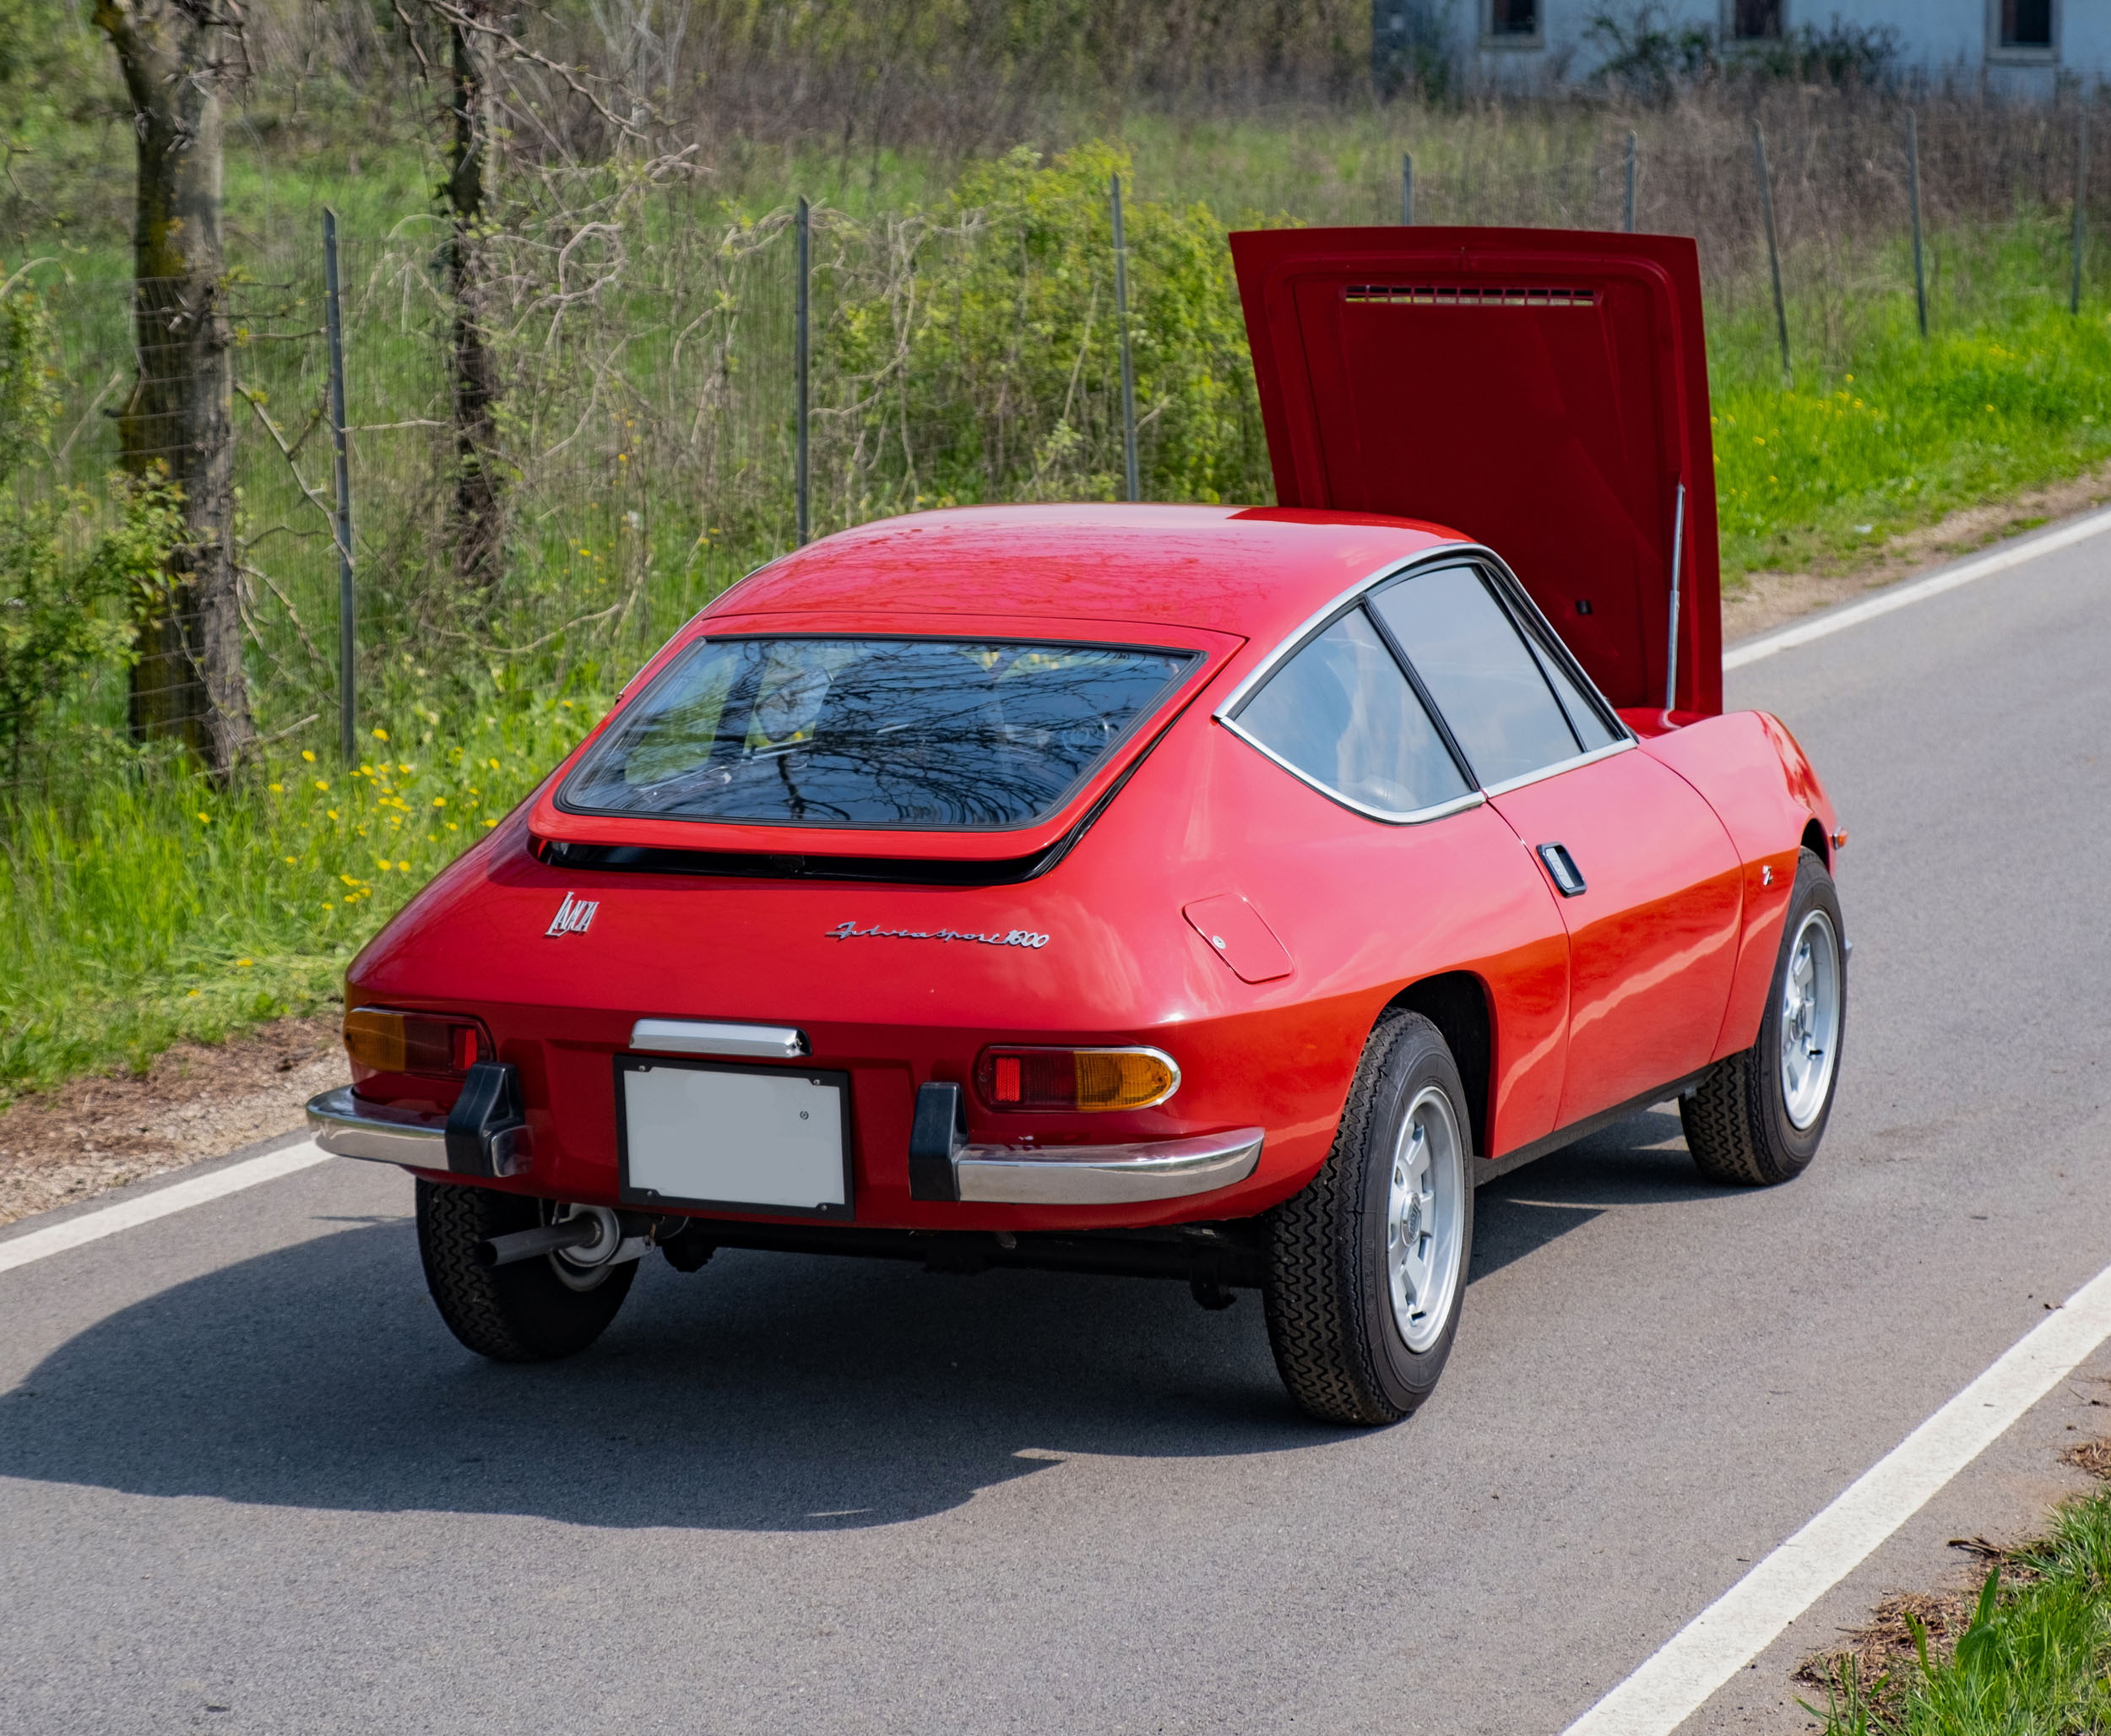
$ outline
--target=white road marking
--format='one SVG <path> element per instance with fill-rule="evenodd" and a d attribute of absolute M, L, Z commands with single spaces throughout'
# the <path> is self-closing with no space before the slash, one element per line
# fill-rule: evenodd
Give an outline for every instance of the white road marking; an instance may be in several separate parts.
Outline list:
<path fill-rule="evenodd" d="M 1998 551 L 1914 583 L 1900 585 L 1862 602 L 1751 639 L 1724 651 L 1722 667 L 1727 672 L 1832 634 L 2111 530 L 2111 510 L 2084 517 L 2049 533 L 2010 544 Z"/>
<path fill-rule="evenodd" d="M 296 1145 L 253 1158 L 209 1174 L 89 1212 L 55 1225 L 0 1243 L 0 1273 L 77 1247 L 119 1232 L 272 1180 L 330 1159 L 328 1155 L 307 1140 Z"/>
<path fill-rule="evenodd" d="M 1563 1736 L 1669 1736 L 1676 1728 L 2105 1341 L 2111 1334 L 2111 1267 L 2096 1276 L 1688 1625 L 1566 1730 Z"/>

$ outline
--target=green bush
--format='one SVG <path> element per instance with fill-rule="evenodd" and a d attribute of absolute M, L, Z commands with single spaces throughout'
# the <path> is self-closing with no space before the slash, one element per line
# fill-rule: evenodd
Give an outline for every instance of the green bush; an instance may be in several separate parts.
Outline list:
<path fill-rule="evenodd" d="M 1126 153 L 1093 143 L 1046 160 L 1024 149 L 971 167 L 926 220 L 907 312 L 898 286 L 846 296 L 826 335 L 830 360 L 862 393 L 856 428 L 898 493 L 898 507 L 1015 500 L 1120 499 L 1123 491 L 1119 354 L 1109 191 L 1112 175 L 1130 176 Z M 1268 498 L 1268 469 L 1225 228 L 1207 207 L 1125 199 L 1130 309 L 1142 496 L 1152 500 L 1257 502 Z"/>
<path fill-rule="evenodd" d="M 50 487 L 48 478 L 30 474 L 52 425 L 57 399 L 51 384 L 49 323 L 33 294 L 17 285 L 0 295 L 0 794 L 20 784 L 41 725 L 95 669 L 126 664 L 132 654 L 132 605 L 160 581 L 168 552 L 180 532 L 179 514 L 168 489 L 112 477 L 109 502 L 100 506 L 84 490 Z"/>

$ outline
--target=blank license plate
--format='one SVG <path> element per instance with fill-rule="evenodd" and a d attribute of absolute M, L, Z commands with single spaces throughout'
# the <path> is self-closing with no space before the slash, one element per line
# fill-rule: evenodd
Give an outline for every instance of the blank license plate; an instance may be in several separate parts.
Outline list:
<path fill-rule="evenodd" d="M 625 1055 L 617 1057 L 620 1192 L 626 1204 L 667 1204 L 838 1217 L 850 1216 L 848 1075 Z"/>

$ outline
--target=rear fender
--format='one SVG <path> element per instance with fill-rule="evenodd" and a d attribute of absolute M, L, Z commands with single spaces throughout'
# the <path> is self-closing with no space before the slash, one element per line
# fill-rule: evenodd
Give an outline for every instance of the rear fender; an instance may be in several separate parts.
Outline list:
<path fill-rule="evenodd" d="M 1741 1051 L 1756 1042 L 1780 947 L 1782 932 L 1801 849 L 1814 823 L 1828 846 L 1838 832 L 1833 808 L 1809 759 L 1786 726 L 1766 713 L 1740 711 L 1644 735 L 1642 748 L 1683 777 L 1707 800 L 1723 824 L 1743 864 L 1743 914 L 1739 955 L 1726 1012 L 1713 1055 L 1717 1059 Z"/>

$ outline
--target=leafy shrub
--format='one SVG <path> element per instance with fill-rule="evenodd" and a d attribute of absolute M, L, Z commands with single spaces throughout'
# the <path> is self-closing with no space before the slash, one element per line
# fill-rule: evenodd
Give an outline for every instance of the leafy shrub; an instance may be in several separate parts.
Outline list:
<path fill-rule="evenodd" d="M 1109 190 L 1110 176 L 1130 168 L 1125 152 L 1094 143 L 1047 160 L 1024 149 L 973 168 L 917 234 L 914 287 L 868 285 L 844 297 L 824 343 L 844 382 L 844 420 L 870 459 L 845 468 L 863 480 L 865 499 L 842 507 L 868 517 L 876 495 L 897 507 L 981 501 L 1119 498 L 1123 490 L 1118 339 Z M 1207 208 L 1125 200 L 1131 332 L 1144 497 L 1171 501 L 1266 501 L 1269 475 L 1236 286 L 1223 226 Z"/>
<path fill-rule="evenodd" d="M 19 785 L 37 732 L 56 705 L 99 668 L 123 666 L 132 658 L 133 605 L 162 583 L 168 554 L 182 532 L 175 491 L 165 485 L 113 475 L 109 502 L 100 505 L 84 489 L 39 487 L 28 472 L 52 425 L 56 403 L 48 359 L 51 345 L 47 317 L 33 294 L 18 287 L 0 295 L 0 789 Z"/>

